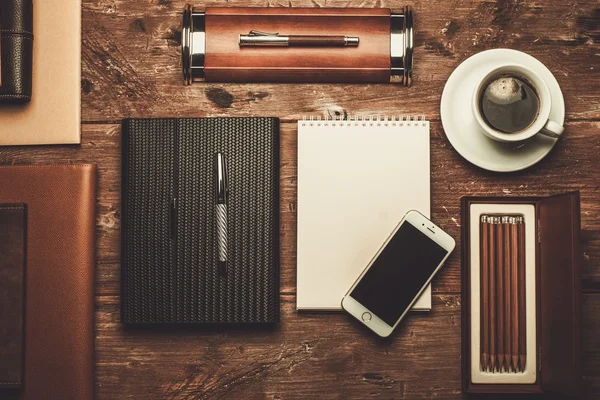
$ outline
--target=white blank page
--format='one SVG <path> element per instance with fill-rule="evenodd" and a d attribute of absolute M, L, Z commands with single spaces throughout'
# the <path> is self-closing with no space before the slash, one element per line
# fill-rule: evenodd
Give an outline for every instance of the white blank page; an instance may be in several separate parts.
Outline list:
<path fill-rule="evenodd" d="M 430 165 L 429 122 L 425 121 L 298 121 L 297 286 L 297 309 L 302 310 L 341 310 L 341 299 L 408 210 L 414 209 L 429 217 L 430 211 Z M 431 289 L 429 285 L 412 309 L 427 310 L 431 309 Z"/>

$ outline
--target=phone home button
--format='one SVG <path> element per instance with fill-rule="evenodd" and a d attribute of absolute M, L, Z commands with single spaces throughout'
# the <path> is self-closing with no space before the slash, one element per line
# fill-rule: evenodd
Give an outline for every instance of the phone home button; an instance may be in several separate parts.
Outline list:
<path fill-rule="evenodd" d="M 362 320 L 365 322 L 371 321 L 372 317 L 371 313 L 367 312 L 364 312 L 362 315 Z"/>

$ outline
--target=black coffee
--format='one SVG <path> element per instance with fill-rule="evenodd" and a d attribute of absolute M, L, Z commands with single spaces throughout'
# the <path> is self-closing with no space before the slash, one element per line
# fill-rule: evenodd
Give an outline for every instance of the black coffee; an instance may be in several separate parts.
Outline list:
<path fill-rule="evenodd" d="M 520 77 L 513 75 L 502 75 L 491 80 L 480 96 L 480 109 L 484 119 L 489 126 L 498 131 L 505 133 L 516 133 L 527 129 L 536 119 L 539 111 L 540 103 L 538 95 L 532 85 L 526 80 Z"/>

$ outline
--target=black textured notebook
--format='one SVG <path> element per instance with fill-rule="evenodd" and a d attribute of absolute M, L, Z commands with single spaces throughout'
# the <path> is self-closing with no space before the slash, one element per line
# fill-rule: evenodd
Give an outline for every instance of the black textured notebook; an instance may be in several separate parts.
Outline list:
<path fill-rule="evenodd" d="M 186 323 L 271 323 L 279 321 L 279 231 L 278 210 L 279 178 L 279 133 L 278 120 L 274 118 L 199 118 L 195 119 L 127 119 L 122 124 L 122 186 L 122 256 L 121 275 L 122 321 L 127 324 Z M 228 221 L 227 274 L 220 273 L 218 263 L 216 210 L 215 157 L 219 152 L 226 158 L 228 185 L 227 212 Z"/>

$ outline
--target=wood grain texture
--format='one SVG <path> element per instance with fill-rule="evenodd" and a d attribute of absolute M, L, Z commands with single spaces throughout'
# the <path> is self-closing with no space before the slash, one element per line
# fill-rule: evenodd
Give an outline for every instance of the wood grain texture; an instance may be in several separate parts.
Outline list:
<path fill-rule="evenodd" d="M 98 322 L 97 351 L 99 398 L 119 399 L 128 398 L 195 399 L 212 398 L 364 398 L 368 397 L 405 398 L 455 397 L 460 395 L 460 304 L 458 295 L 436 295 L 432 314 L 414 315 L 391 340 L 378 340 L 364 328 L 344 314 L 296 314 L 294 296 L 282 296 L 282 323 L 273 330 L 232 330 L 172 332 L 124 331 L 119 322 L 118 297 L 106 296 L 98 299 Z M 440 334 L 431 336 L 432 329 Z"/>
<path fill-rule="evenodd" d="M 600 397 L 600 161 L 600 7 L 597 0 L 583 0 L 576 3 L 545 0 L 425 0 L 412 2 L 416 20 L 415 80 L 412 89 L 393 85 L 200 84 L 185 88 L 181 75 L 180 47 L 181 13 L 186 0 L 83 0 L 83 145 L 0 148 L 0 164 L 93 162 L 99 167 L 96 311 L 97 325 L 97 399 L 158 398 L 170 399 L 215 398 L 460 398 L 460 256 L 457 250 L 433 282 L 434 306 L 432 313 L 411 315 L 392 339 L 381 341 L 342 314 L 301 314 L 295 313 L 297 156 L 296 119 L 304 115 L 393 114 L 424 114 L 432 120 L 431 151 L 432 219 L 456 238 L 460 238 L 460 198 L 464 195 L 544 196 L 572 190 L 581 190 L 583 298 L 583 357 L 586 398 Z M 119 321 L 120 185 L 120 119 L 124 117 L 239 116 L 277 116 L 283 119 L 281 130 L 281 324 L 272 331 L 125 331 Z M 439 103 L 445 80 L 460 62 L 479 51 L 503 46 L 525 51 L 542 60 L 559 79 L 568 109 L 565 135 L 546 159 L 525 171 L 505 175 L 484 171 L 466 162 L 450 147 L 439 122 Z M 230 0 L 226 6 L 400 7 L 404 4 L 389 0 Z M 205 6 L 224 6 L 223 1 L 211 0 Z"/>
<path fill-rule="evenodd" d="M 597 22 L 599 9 L 597 0 L 583 0 L 572 4 L 546 0 L 455 0 L 451 1 L 425 0 L 411 2 L 415 18 L 415 58 L 413 87 L 407 88 L 398 85 L 274 84 L 198 84 L 184 88 L 180 60 L 181 13 L 187 0 L 124 1 L 120 0 L 84 0 L 83 21 L 83 118 L 87 121 L 116 121 L 124 117 L 231 115 L 277 116 L 287 121 L 295 120 L 304 115 L 343 115 L 355 113 L 376 114 L 424 114 L 431 119 L 439 119 L 439 103 L 444 84 L 450 74 L 464 59 L 483 50 L 500 47 L 513 48 L 527 52 L 541 60 L 556 76 L 567 100 L 568 117 L 572 119 L 597 118 L 600 111 L 600 58 Z M 226 6 L 363 7 L 402 7 L 405 3 L 389 0 L 231 0 Z M 196 4 L 200 6 L 224 6 L 222 1 L 212 0 Z"/>
<path fill-rule="evenodd" d="M 437 295 L 433 296 L 433 312 L 426 314 L 412 314 L 390 340 L 381 340 L 344 314 L 296 314 L 294 296 L 282 296 L 282 323 L 275 330 L 224 330 L 172 332 L 168 331 L 125 331 L 119 321 L 119 301 L 117 296 L 103 296 L 98 298 L 96 351 L 97 355 L 97 396 L 102 399 L 150 398 L 173 399 L 238 398 L 266 398 L 273 399 L 296 398 L 393 398 L 397 399 L 460 398 L 460 295 Z M 600 391 L 599 363 L 600 351 L 599 323 L 597 318 L 584 320 L 583 335 L 584 392 L 591 398 Z M 600 314 L 600 296 L 587 294 L 583 298 L 583 313 L 590 316 Z"/>

